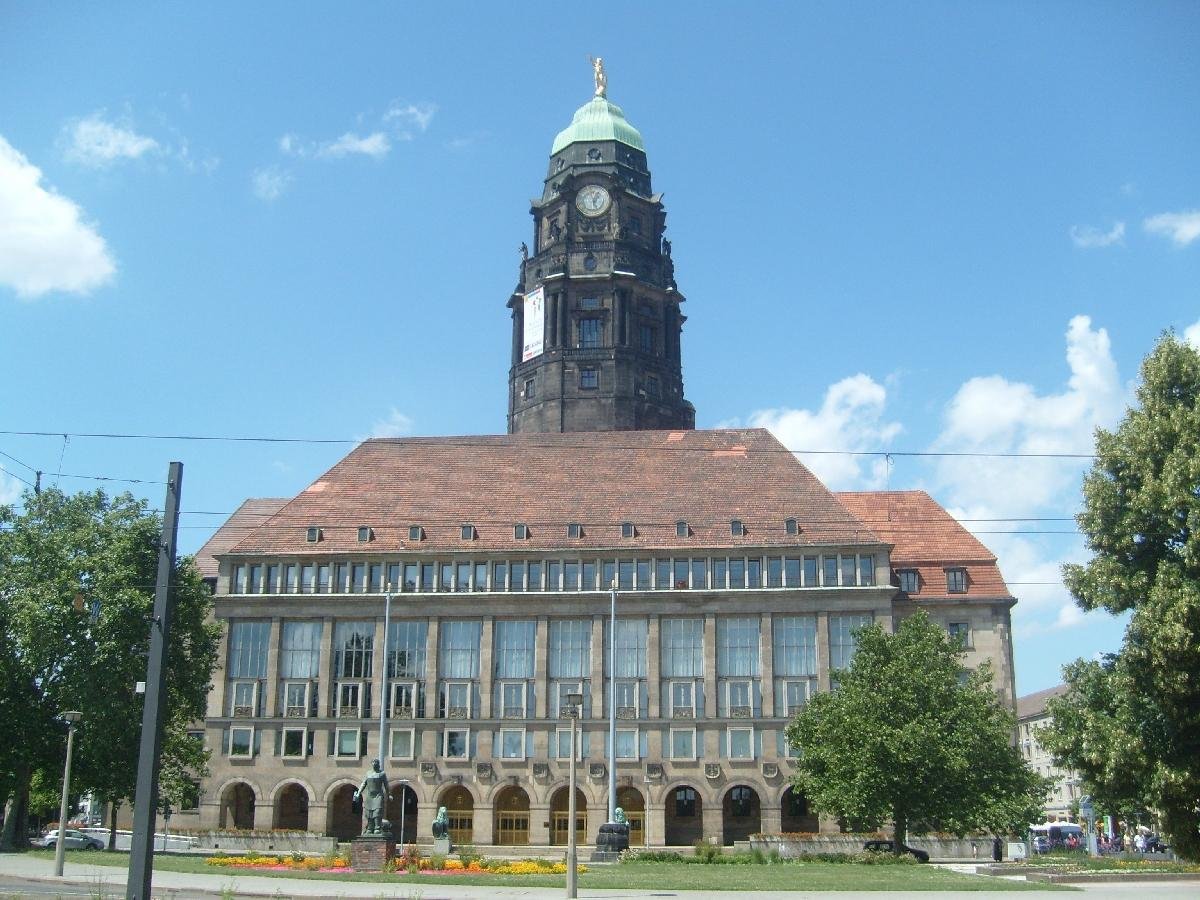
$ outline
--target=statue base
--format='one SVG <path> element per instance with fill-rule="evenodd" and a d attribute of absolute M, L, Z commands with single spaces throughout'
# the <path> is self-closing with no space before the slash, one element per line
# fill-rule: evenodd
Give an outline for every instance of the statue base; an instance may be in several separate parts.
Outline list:
<path fill-rule="evenodd" d="M 595 848 L 597 853 L 608 853 L 616 855 L 629 848 L 629 825 L 625 823 L 610 823 L 601 824 L 597 837 Z"/>
<path fill-rule="evenodd" d="M 434 839 L 433 846 L 433 853 L 437 855 L 448 856 L 451 852 L 451 843 L 449 837 L 440 837 Z"/>
<path fill-rule="evenodd" d="M 384 872 L 385 864 L 394 859 L 396 855 L 396 841 L 391 835 L 364 835 L 352 840 L 350 857 L 351 867 L 357 872 Z"/>

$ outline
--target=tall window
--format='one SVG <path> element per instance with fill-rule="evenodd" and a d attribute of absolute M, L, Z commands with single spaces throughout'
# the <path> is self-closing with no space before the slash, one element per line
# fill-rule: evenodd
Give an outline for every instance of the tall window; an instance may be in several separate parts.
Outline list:
<path fill-rule="evenodd" d="M 686 619 L 667 618 L 661 621 L 661 672 L 663 677 L 679 678 L 704 677 L 704 654 L 703 643 L 704 621 L 698 618 Z"/>
<path fill-rule="evenodd" d="M 459 679 L 477 679 L 479 674 L 479 653 L 481 629 L 481 621 L 457 620 L 442 620 L 439 629 L 439 646 L 438 663 L 441 677 Z"/>
<path fill-rule="evenodd" d="M 336 678 L 358 678 L 367 679 L 372 677 L 373 659 L 374 622 L 352 622 L 340 621 L 335 625 L 334 644 L 334 667 Z"/>
<path fill-rule="evenodd" d="M 871 624 L 872 618 L 870 614 L 859 614 L 857 615 L 833 615 L 829 616 L 830 646 L 830 668 L 834 671 L 845 670 L 850 666 L 857 646 L 854 631 Z"/>
<path fill-rule="evenodd" d="M 578 323 L 578 347 L 585 349 L 600 348 L 600 320 L 597 318 L 581 318 Z"/>
<path fill-rule="evenodd" d="M 773 620 L 773 659 L 775 678 L 775 713 L 779 716 L 792 716 L 805 704 L 816 688 L 817 669 L 816 646 L 816 617 L 811 615 L 801 616 L 777 616 Z"/>
<path fill-rule="evenodd" d="M 749 718 L 760 705 L 758 698 L 759 654 L 759 637 L 760 621 L 758 617 L 720 617 L 717 621 L 717 673 L 721 683 L 718 715 L 742 718 Z"/>
<path fill-rule="evenodd" d="M 536 622 L 531 620 L 525 621 L 500 620 L 495 623 L 494 637 L 495 677 L 499 679 L 532 679 L 534 675 L 534 657 Z"/>
<path fill-rule="evenodd" d="M 590 715 L 590 698 L 587 686 L 590 679 L 591 667 L 590 656 L 591 620 L 552 620 L 549 624 L 549 650 L 547 663 L 551 702 L 548 712 L 549 718 L 559 718 L 560 711 L 566 704 L 566 695 L 580 692 L 584 697 L 581 715 Z"/>
<path fill-rule="evenodd" d="M 425 678 L 426 648 L 428 625 L 426 620 L 398 621 L 389 624 L 388 673 L 390 679 L 421 679 Z"/>
<path fill-rule="evenodd" d="M 264 679 L 266 675 L 270 622 L 235 621 L 230 625 L 228 677 L 232 679 Z"/>
<path fill-rule="evenodd" d="M 648 692 L 645 680 L 646 672 L 648 621 L 642 619 L 618 619 L 616 623 L 615 655 L 616 659 L 616 684 L 618 716 L 623 716 L 622 709 L 636 710 L 639 717 L 647 714 Z M 607 675 L 610 645 L 609 620 L 605 618 L 605 651 L 604 668 Z M 608 704 L 608 695 L 606 691 L 603 703 Z"/>
<path fill-rule="evenodd" d="M 322 622 L 285 621 L 282 626 L 279 677 L 283 679 L 314 679 L 318 677 Z"/>

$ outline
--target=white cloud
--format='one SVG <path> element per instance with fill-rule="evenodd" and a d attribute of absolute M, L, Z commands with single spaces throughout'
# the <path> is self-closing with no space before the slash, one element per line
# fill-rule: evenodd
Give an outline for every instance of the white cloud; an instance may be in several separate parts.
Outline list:
<path fill-rule="evenodd" d="M 1081 225 L 1072 226 L 1069 232 L 1072 241 L 1076 247 L 1086 249 L 1106 247 L 1123 242 L 1125 231 L 1125 222 L 1117 221 L 1107 232 L 1093 226 Z"/>
<path fill-rule="evenodd" d="M 276 166 L 268 166 L 254 170 L 251 180 L 252 190 L 255 196 L 262 200 L 269 202 L 276 200 L 287 190 L 293 179 L 290 173 Z"/>
<path fill-rule="evenodd" d="M 1183 331 L 1183 339 L 1200 351 L 1200 319 L 1188 327 Z"/>
<path fill-rule="evenodd" d="M 1143 226 L 1147 232 L 1170 239 L 1177 246 L 1182 247 L 1188 245 L 1200 237 L 1200 209 L 1182 212 L 1157 214 L 1144 220 Z"/>
<path fill-rule="evenodd" d="M 0 282 L 13 288 L 20 298 L 31 299 L 53 291 L 84 293 L 109 281 L 117 268 L 105 242 L 93 225 L 83 220 L 80 206 L 42 184 L 42 172 L 0 136 Z"/>
<path fill-rule="evenodd" d="M 862 373 L 844 379 L 829 387 L 819 411 L 781 408 L 756 411 L 749 416 L 748 426 L 767 428 L 786 446 L 793 449 L 829 451 L 869 451 L 884 448 L 901 430 L 900 423 L 884 421 L 883 414 L 887 396 L 885 387 Z M 843 453 L 800 453 L 799 457 L 829 488 L 837 490 L 884 487 L 887 477 L 887 460 L 875 457 L 861 457 Z"/>
<path fill-rule="evenodd" d="M 372 427 L 370 437 L 375 438 L 400 437 L 411 433 L 413 425 L 412 419 L 395 408 L 392 408 L 386 417 L 375 422 Z"/>
<path fill-rule="evenodd" d="M 427 130 L 437 110 L 436 105 L 429 103 L 404 103 L 394 100 L 381 119 L 385 125 L 393 129 L 397 137 L 402 140 L 411 139 L 414 133 L 422 133 Z"/>
<path fill-rule="evenodd" d="M 104 168 L 124 160 L 137 159 L 161 149 L 159 143 L 152 138 L 139 134 L 128 124 L 117 124 L 106 119 L 104 111 L 98 111 L 84 118 L 72 120 L 64 126 L 62 137 L 65 158 L 89 167 Z"/>
<path fill-rule="evenodd" d="M 946 406 L 944 426 L 932 449 L 949 453 L 1091 453 L 1095 427 L 1110 427 L 1118 421 L 1129 398 L 1126 387 L 1121 383 L 1106 329 L 1094 329 L 1088 316 L 1075 316 L 1066 332 L 1066 361 L 1071 374 L 1064 390 L 1041 395 L 1033 386 L 996 375 L 969 379 Z M 959 520 L 1047 517 L 1060 517 L 1077 506 L 1080 480 L 1091 459 L 985 457 L 941 457 L 934 465 L 932 491 Z M 997 556 L 1004 575 L 1021 601 L 1016 611 L 1022 635 L 1069 628 L 1083 621 L 1061 581 L 1061 563 L 1087 559 L 1080 537 L 1006 534 L 1004 530 L 1071 532 L 1072 523 L 1049 521 L 1036 523 L 975 521 L 966 523 Z"/>
<path fill-rule="evenodd" d="M 390 151 L 391 147 L 388 137 L 379 131 L 363 137 L 351 132 L 347 132 L 335 140 L 327 143 L 318 148 L 316 155 L 327 158 L 340 158 L 350 155 L 366 155 L 379 160 Z"/>

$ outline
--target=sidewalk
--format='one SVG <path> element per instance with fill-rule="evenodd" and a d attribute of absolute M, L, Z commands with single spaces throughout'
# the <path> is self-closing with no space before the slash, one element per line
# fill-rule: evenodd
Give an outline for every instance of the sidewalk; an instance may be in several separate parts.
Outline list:
<path fill-rule="evenodd" d="M 385 884 L 374 882 L 336 882 L 223 873 L 203 874 L 156 871 L 153 877 L 153 897 L 160 898 L 207 896 L 222 898 L 269 898 L 283 900 L 290 897 L 353 898 L 375 898 L 386 900 L 454 900 L 458 898 L 532 898 L 538 900 L 564 897 L 563 888 L 486 886 L 467 884 Z M 41 897 L 54 885 L 62 885 L 64 893 L 94 897 L 124 897 L 126 874 L 125 868 L 70 863 L 69 855 L 61 879 L 53 875 L 53 860 L 18 854 L 0 854 L 0 874 L 39 882 Z M 814 892 L 810 891 L 732 892 L 589 889 L 578 891 L 581 898 L 677 897 L 686 900 L 705 898 L 767 900 L 878 900 L 884 896 L 901 900 L 926 900 L 960 894 L 956 892 Z M 1135 884 L 1088 885 L 1084 890 L 1089 898 L 1110 898 L 1114 900 L 1195 900 L 1197 882 L 1157 883 L 1142 882 Z M 973 900 L 1064 899 L 1063 891 L 986 891 L 971 892 Z M 11 888 L 0 888 L 0 893 L 12 894 Z"/>

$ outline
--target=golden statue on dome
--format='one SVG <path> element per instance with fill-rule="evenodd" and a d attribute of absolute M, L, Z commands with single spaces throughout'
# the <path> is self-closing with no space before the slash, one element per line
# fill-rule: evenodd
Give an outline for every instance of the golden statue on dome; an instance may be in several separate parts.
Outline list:
<path fill-rule="evenodd" d="M 602 58 L 588 56 L 593 68 L 596 97 L 606 97 L 607 83 L 607 79 Z"/>

